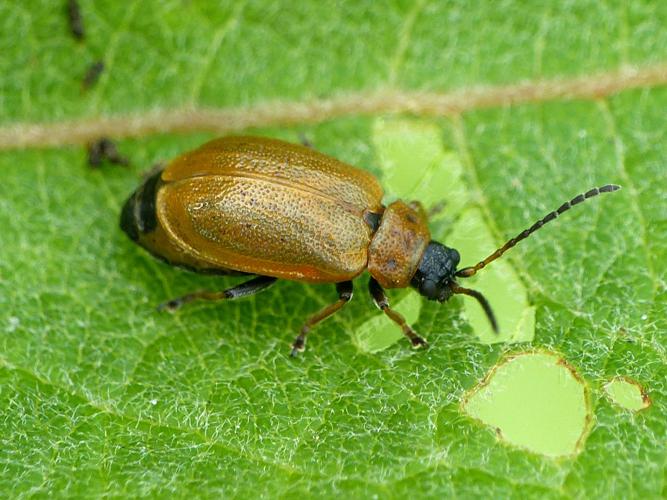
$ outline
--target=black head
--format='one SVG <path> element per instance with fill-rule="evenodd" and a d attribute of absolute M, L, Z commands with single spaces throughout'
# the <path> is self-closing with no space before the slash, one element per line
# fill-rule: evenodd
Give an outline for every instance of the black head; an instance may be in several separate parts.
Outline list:
<path fill-rule="evenodd" d="M 460 259 L 458 251 L 434 241 L 430 242 L 423 255 L 418 268 L 411 281 L 411 286 L 418 290 L 420 294 L 431 300 L 445 301 L 455 294 L 464 294 L 475 298 L 483 308 L 494 330 L 498 331 L 497 323 L 490 305 L 486 299 L 480 292 L 462 287 L 457 283 L 456 278 L 467 278 L 472 276 L 492 262 L 500 257 L 508 250 L 563 213 L 579 203 L 603 193 L 609 193 L 619 190 L 620 186 L 609 184 L 598 188 L 594 188 L 562 204 L 558 209 L 551 212 L 515 237 L 509 240 L 485 259 L 481 261 L 476 265 L 457 270 Z"/>
<path fill-rule="evenodd" d="M 456 270 L 460 260 L 460 255 L 458 251 L 434 241 L 431 241 L 428 245 L 420 262 L 418 269 L 411 281 L 411 286 L 418 290 L 421 295 L 426 297 L 430 300 L 437 300 L 442 302 L 448 299 L 452 293 L 450 285 L 454 279 Z"/>
<path fill-rule="evenodd" d="M 427 247 L 421 260 L 418 269 L 411 282 L 411 286 L 418 290 L 421 295 L 426 297 L 430 300 L 436 300 L 440 302 L 446 301 L 454 294 L 464 294 L 476 298 L 485 311 L 493 329 L 497 332 L 498 328 L 495 317 L 487 300 L 481 293 L 459 286 L 455 279 L 457 275 L 457 267 L 460 261 L 460 254 L 456 249 L 450 248 L 432 240 Z"/>

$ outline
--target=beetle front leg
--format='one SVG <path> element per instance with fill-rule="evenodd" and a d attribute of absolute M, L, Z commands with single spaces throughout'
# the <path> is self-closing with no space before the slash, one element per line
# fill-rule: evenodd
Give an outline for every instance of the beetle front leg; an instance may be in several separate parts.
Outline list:
<path fill-rule="evenodd" d="M 195 300 L 206 300 L 213 301 L 217 300 L 234 299 L 253 295 L 267 288 L 277 281 L 277 277 L 259 276 L 250 280 L 228 289 L 219 292 L 199 291 L 176 298 L 163 303 L 158 306 L 158 311 L 166 310 L 172 312 L 184 305 Z"/>
<path fill-rule="evenodd" d="M 305 350 L 306 337 L 310 330 L 317 324 L 333 314 L 343 307 L 346 303 L 350 301 L 353 295 L 353 285 L 352 281 L 344 281 L 336 284 L 336 289 L 338 293 L 339 297 L 338 301 L 324 308 L 309 318 L 302 327 L 300 333 L 296 338 L 292 346 L 291 356 L 294 357 L 300 352 Z"/>
<path fill-rule="evenodd" d="M 387 316 L 399 326 L 410 341 L 413 347 L 417 348 L 421 347 L 428 348 L 428 343 L 413 330 L 407 323 L 403 316 L 389 307 L 388 299 L 384 291 L 380 285 L 375 279 L 371 277 L 369 283 L 369 291 L 377 307 L 381 309 Z"/>

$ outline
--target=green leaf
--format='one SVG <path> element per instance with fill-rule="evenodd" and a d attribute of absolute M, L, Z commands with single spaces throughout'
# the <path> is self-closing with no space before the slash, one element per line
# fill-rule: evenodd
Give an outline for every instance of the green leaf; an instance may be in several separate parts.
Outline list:
<path fill-rule="evenodd" d="M 334 8 L 324 2 L 120 2 L 80 0 L 88 37 L 79 43 L 68 34 L 63 1 L 0 2 L 0 299 L 0 491 L 11 497 L 53 496 L 360 497 L 662 497 L 666 495 L 667 391 L 667 235 L 666 160 L 667 5 L 663 2 L 499 2 L 348 2 Z M 485 292 L 511 342 L 490 344 L 478 303 L 459 296 L 442 305 L 391 290 L 390 300 L 431 343 L 428 351 L 413 351 L 398 332 L 374 335 L 374 329 L 394 329 L 365 296 L 366 276 L 356 280 L 355 300 L 313 332 L 303 357 L 289 359 L 289 345 L 305 318 L 336 298 L 332 287 L 283 282 L 254 298 L 225 304 L 194 304 L 173 315 L 157 313 L 157 303 L 200 288 L 223 289 L 239 279 L 193 275 L 158 262 L 132 244 L 118 228 L 119 209 L 145 170 L 211 138 L 219 129 L 298 140 L 303 133 L 319 150 L 379 175 L 389 195 L 446 203 L 430 228 L 436 237 L 462 251 L 462 265 L 472 264 L 572 196 L 604 183 L 620 183 L 624 190 L 586 202 L 545 227 L 465 284 Z M 551 354 L 588 390 L 590 428 L 574 453 L 556 457 L 508 439 L 494 413 L 497 364 L 525 352 Z M 100 133 L 113 133 L 132 167 L 87 168 L 83 142 Z M 638 384 L 650 405 L 638 411 L 618 406 L 608 391 L 611 380 Z M 92 62 L 102 59 L 106 68 L 96 86 L 82 92 L 81 79 Z M 485 418 L 478 420 L 464 401 L 470 394 L 487 395 Z M 518 416 L 537 406 L 535 418 L 560 402 L 555 395 L 542 405 L 513 403 Z M 546 379 L 527 373 L 536 390 L 549 391 Z M 473 246 L 465 234 L 473 226 L 482 237 Z"/>

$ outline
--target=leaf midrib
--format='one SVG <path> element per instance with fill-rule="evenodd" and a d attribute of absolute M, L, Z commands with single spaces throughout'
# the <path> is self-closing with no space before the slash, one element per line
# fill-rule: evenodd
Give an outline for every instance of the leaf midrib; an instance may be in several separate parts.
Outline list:
<path fill-rule="evenodd" d="M 165 108 L 134 113 L 50 122 L 16 123 L 0 127 L 0 151 L 34 147 L 36 148 L 86 144 L 100 137 L 129 138 L 145 137 L 154 134 L 208 132 L 222 134 L 253 128 L 263 128 L 282 125 L 314 124 L 341 117 L 407 113 L 419 116 L 456 116 L 471 111 L 513 105 L 560 100 L 598 100 L 627 90 L 667 85 L 667 62 L 643 67 L 624 66 L 616 70 L 583 76 L 520 82 L 508 85 L 474 87 L 443 92 L 429 92 L 385 89 L 374 92 L 350 92 L 337 97 L 306 101 L 272 101 L 237 107 L 187 107 Z"/>

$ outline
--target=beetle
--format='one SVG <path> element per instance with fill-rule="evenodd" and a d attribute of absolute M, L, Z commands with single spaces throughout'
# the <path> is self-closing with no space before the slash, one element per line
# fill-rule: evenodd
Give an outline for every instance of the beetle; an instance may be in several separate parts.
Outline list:
<path fill-rule="evenodd" d="M 282 279 L 311 283 L 334 283 L 339 299 L 308 318 L 291 346 L 292 357 L 304 350 L 308 334 L 314 326 L 341 309 L 353 296 L 353 279 L 366 270 L 370 273 L 369 291 L 375 305 L 399 326 L 414 348 L 427 346 L 427 342 L 411 328 L 400 314 L 391 308 L 384 289 L 412 287 L 427 299 L 445 302 L 454 294 L 469 295 L 478 301 L 496 333 L 498 326 L 489 302 L 480 292 L 460 286 L 457 279 L 471 277 L 516 244 L 573 206 L 598 194 L 616 191 L 620 187 L 612 184 L 592 189 L 564 203 L 475 265 L 458 269 L 460 258 L 458 251 L 431 239 L 425 212 L 419 202 L 394 201 L 386 206 L 382 204 L 383 190 L 373 175 L 304 146 L 269 138 L 253 137 L 227 137 L 211 141 L 153 171 L 123 205 L 119 225 L 129 237 L 156 257 L 170 264 L 205 273 L 254 275 L 251 279 L 222 291 L 199 291 L 167 301 L 158 308 L 172 311 L 193 300 L 229 300 L 256 294 Z"/>

